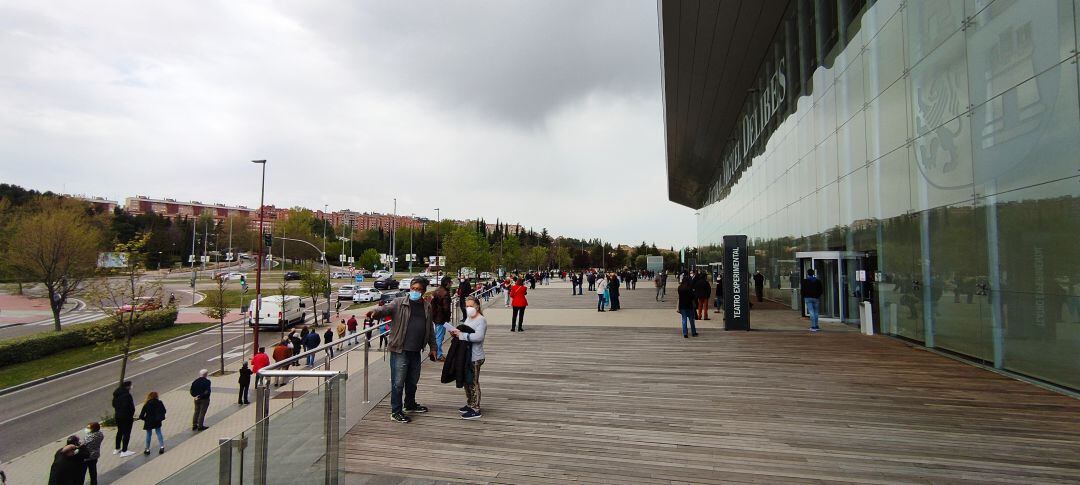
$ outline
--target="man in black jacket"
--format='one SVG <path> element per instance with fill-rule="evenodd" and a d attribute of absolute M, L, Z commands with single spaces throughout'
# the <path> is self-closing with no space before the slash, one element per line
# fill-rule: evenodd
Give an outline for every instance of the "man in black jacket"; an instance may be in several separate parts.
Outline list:
<path fill-rule="evenodd" d="M 810 332 L 815 332 L 819 331 L 818 319 L 820 302 L 820 298 L 823 293 L 823 286 L 821 282 L 815 275 L 815 270 L 808 268 L 806 277 L 801 282 L 801 291 L 805 307 L 810 318 L 811 322 Z"/>
<path fill-rule="evenodd" d="M 114 417 L 117 427 L 117 432 L 115 438 L 115 445 L 113 454 L 118 454 L 123 457 L 131 456 L 136 453 L 128 451 L 128 447 L 129 443 L 135 414 L 136 410 L 131 393 L 132 381 L 124 381 L 122 385 L 114 391 L 113 395 L 112 406 L 114 410 Z"/>
<path fill-rule="evenodd" d="M 431 311 L 435 334 L 437 360 L 442 361 L 445 359 L 442 347 L 445 335 L 445 330 L 442 324 L 451 322 L 452 302 L 450 287 L 453 279 L 448 276 L 444 276 L 441 280 L 439 286 L 433 291 L 431 299 Z"/>
<path fill-rule="evenodd" d="M 192 430 L 199 431 L 209 429 L 204 424 L 205 416 L 210 403 L 211 387 L 211 383 L 207 377 L 208 372 L 205 368 L 199 371 L 199 377 L 192 382 L 190 389 L 190 394 L 194 399 L 194 411 L 192 425 Z"/>

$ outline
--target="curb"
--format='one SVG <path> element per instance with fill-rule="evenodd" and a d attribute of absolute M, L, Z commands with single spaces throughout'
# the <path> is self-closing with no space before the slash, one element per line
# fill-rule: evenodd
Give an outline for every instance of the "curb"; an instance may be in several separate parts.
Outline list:
<path fill-rule="evenodd" d="M 0 396 L 29 388 L 40 384 L 64 377 L 84 371 L 122 359 L 123 355 L 117 355 L 102 360 L 87 364 L 55 374 L 36 379 L 22 384 L 0 389 Z M 169 339 L 164 341 L 141 348 L 129 351 L 129 357 L 138 353 L 156 348 L 173 343 L 217 329 L 217 325 L 213 325 L 205 329 Z M 235 320 L 227 323 L 233 323 L 240 320 Z"/>

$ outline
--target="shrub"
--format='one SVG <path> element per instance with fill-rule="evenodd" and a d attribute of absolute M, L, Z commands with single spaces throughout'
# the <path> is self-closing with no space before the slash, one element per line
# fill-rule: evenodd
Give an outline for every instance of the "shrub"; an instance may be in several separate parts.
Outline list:
<path fill-rule="evenodd" d="M 24 337 L 0 341 L 0 366 L 4 366 L 29 361 L 69 349 L 112 341 L 123 336 L 123 327 L 111 319 L 66 327 L 60 332 L 47 332 Z M 143 312 L 133 333 L 164 328 L 174 325 L 178 312 L 176 308 Z"/>

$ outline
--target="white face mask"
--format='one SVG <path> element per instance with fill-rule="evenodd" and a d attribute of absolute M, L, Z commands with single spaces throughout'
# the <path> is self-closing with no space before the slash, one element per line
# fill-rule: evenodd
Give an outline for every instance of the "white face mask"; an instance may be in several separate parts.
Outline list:
<path fill-rule="evenodd" d="M 84 430 L 86 434 L 89 434 L 93 431 L 89 428 L 85 428 Z"/>
<path fill-rule="evenodd" d="M 477 314 L 477 309 L 474 307 L 466 307 L 466 312 L 469 318 L 474 318 Z"/>

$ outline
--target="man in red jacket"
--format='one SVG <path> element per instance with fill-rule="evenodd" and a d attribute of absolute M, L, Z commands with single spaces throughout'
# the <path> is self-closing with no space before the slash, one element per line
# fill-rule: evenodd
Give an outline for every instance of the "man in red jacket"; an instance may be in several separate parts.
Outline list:
<path fill-rule="evenodd" d="M 260 377 L 258 373 L 260 369 L 269 365 L 270 361 L 269 356 L 265 352 L 265 348 L 261 346 L 253 357 L 251 366 L 252 370 L 256 377 L 256 387 L 258 387 Z"/>

